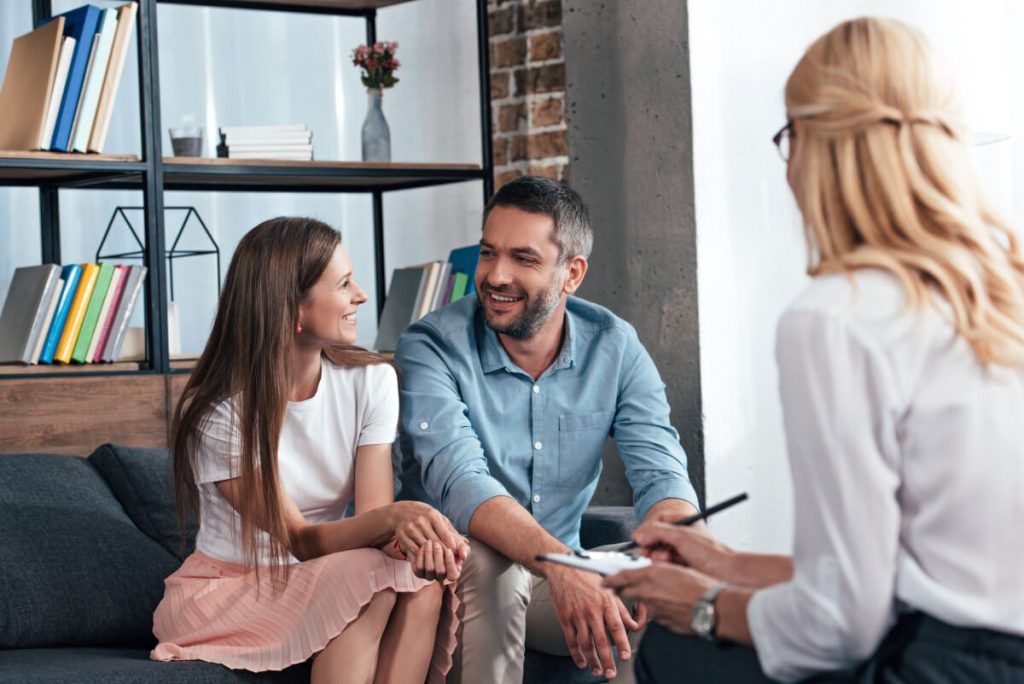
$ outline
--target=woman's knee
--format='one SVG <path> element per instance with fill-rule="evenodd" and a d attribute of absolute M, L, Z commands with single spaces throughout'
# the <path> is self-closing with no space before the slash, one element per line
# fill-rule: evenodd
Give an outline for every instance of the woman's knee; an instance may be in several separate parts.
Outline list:
<path fill-rule="evenodd" d="M 439 613 L 443 599 L 445 588 L 440 582 L 433 582 L 413 593 L 401 593 L 397 599 L 398 604 L 403 606 L 404 611 L 424 616 L 431 616 Z"/>

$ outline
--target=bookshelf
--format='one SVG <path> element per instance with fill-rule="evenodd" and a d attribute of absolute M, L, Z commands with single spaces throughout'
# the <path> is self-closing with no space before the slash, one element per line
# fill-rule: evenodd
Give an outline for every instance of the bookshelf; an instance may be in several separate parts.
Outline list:
<path fill-rule="evenodd" d="M 309 13 L 350 17 L 364 22 L 367 42 L 376 42 L 376 22 L 379 9 L 413 0 L 136 0 L 139 6 L 136 20 L 141 156 L 108 154 L 90 155 L 43 152 L 0 152 L 0 186 L 38 187 L 42 263 L 61 263 L 59 191 L 66 188 L 140 190 L 143 202 L 144 248 L 143 264 L 149 268 L 142 294 L 145 322 L 146 359 L 139 361 L 73 366 L 20 367 L 0 364 L 0 397 L 14 393 L 24 399 L 26 387 L 35 387 L 40 397 L 51 396 L 50 381 L 63 390 L 94 388 L 96 382 L 110 382 L 115 387 L 126 387 L 127 376 L 159 384 L 166 399 L 164 420 L 170 412 L 183 383 L 173 376 L 189 373 L 195 359 L 171 358 L 168 352 L 167 307 L 167 272 L 164 215 L 164 192 L 182 190 L 228 192 L 359 193 L 369 195 L 372 202 L 374 259 L 378 317 L 383 306 L 386 285 L 384 256 L 385 228 L 383 197 L 386 192 L 456 183 L 480 182 L 485 202 L 493 192 L 493 178 L 486 0 L 475 0 L 478 61 L 481 157 L 480 164 L 372 163 L 345 161 L 291 161 L 174 157 L 163 156 L 159 78 L 157 4 Z M 26 439 L 12 414 L 0 419 L 0 453 L 11 450 L 14 445 L 23 446 Z M 50 0 L 21 0 L 31 2 L 34 25 L 53 14 Z M 101 441 L 118 440 L 118 432 L 102 434 Z M 80 438 L 83 444 L 94 434 L 86 429 Z M 33 448 L 43 449 L 50 445 L 38 440 Z M 95 440 L 85 454 L 101 442 Z"/>

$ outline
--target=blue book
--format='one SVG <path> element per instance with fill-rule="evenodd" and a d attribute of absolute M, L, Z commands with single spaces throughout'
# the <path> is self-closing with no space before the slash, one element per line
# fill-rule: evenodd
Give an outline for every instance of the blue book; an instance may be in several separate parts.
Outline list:
<path fill-rule="evenodd" d="M 86 5 L 63 14 L 65 22 L 64 37 L 74 37 L 76 42 L 70 65 L 65 88 L 59 107 L 50 149 L 61 151 L 70 151 L 70 139 L 73 128 L 79 100 L 83 87 L 95 35 L 99 27 L 99 22 L 102 16 L 102 10 L 92 5 Z"/>
<path fill-rule="evenodd" d="M 455 249 L 450 252 L 449 261 L 452 265 L 452 273 L 459 272 L 464 273 L 468 276 L 468 280 L 466 294 L 472 294 L 475 290 L 475 274 L 480 254 L 480 244 L 472 245 Z"/>
<path fill-rule="evenodd" d="M 42 352 L 39 359 L 39 363 L 52 363 L 74 296 L 83 268 L 77 264 L 64 266 L 60 277 L 64 280 L 64 285 L 57 304 L 52 322 L 48 331 Z"/>

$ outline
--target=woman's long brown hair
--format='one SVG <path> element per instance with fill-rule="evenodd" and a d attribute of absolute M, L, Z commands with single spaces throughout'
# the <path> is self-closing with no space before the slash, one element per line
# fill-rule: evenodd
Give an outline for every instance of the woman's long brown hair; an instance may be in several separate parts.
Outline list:
<path fill-rule="evenodd" d="M 261 555 L 267 551 L 273 578 L 287 577 L 286 556 L 292 549 L 282 513 L 277 451 L 290 388 L 290 363 L 300 309 L 341 243 L 340 233 L 330 226 L 314 219 L 281 217 L 265 221 L 248 232 L 238 245 L 229 268 L 211 334 L 176 407 L 172 431 L 173 466 L 179 527 L 183 532 L 188 516 L 198 514 L 199 499 L 195 476 L 195 463 L 209 412 L 225 401 L 231 402 L 234 433 L 241 443 L 231 446 L 238 454 L 238 472 L 231 475 L 240 478 L 243 494 L 238 508 L 243 556 L 258 575 Z M 384 361 L 380 356 L 355 347 L 328 347 L 322 355 L 336 365 L 367 365 Z M 268 532 L 268 549 L 260 541 L 260 530 Z"/>

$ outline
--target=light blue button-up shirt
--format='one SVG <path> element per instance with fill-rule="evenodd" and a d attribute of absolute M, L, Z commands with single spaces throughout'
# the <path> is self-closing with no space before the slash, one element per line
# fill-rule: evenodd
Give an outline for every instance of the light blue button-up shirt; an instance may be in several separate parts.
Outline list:
<path fill-rule="evenodd" d="M 579 533 L 582 515 L 596 488 L 602 464 L 603 447 L 609 434 L 616 440 L 634 496 L 635 513 L 642 518 L 655 503 L 666 498 L 684 499 L 697 506 L 697 497 L 688 478 L 685 455 L 672 425 L 662 379 L 632 326 L 600 306 L 575 297 L 568 298 L 562 349 L 550 367 L 536 381 L 512 362 L 492 329 L 486 326 L 478 299 L 472 295 L 427 316 L 403 332 L 396 353 L 401 389 L 401 438 L 405 486 L 413 487 L 412 495 L 435 504 L 462 533 L 468 533 L 469 523 L 478 506 L 494 496 L 510 496 L 526 508 L 547 531 L 572 548 L 580 548 Z"/>

